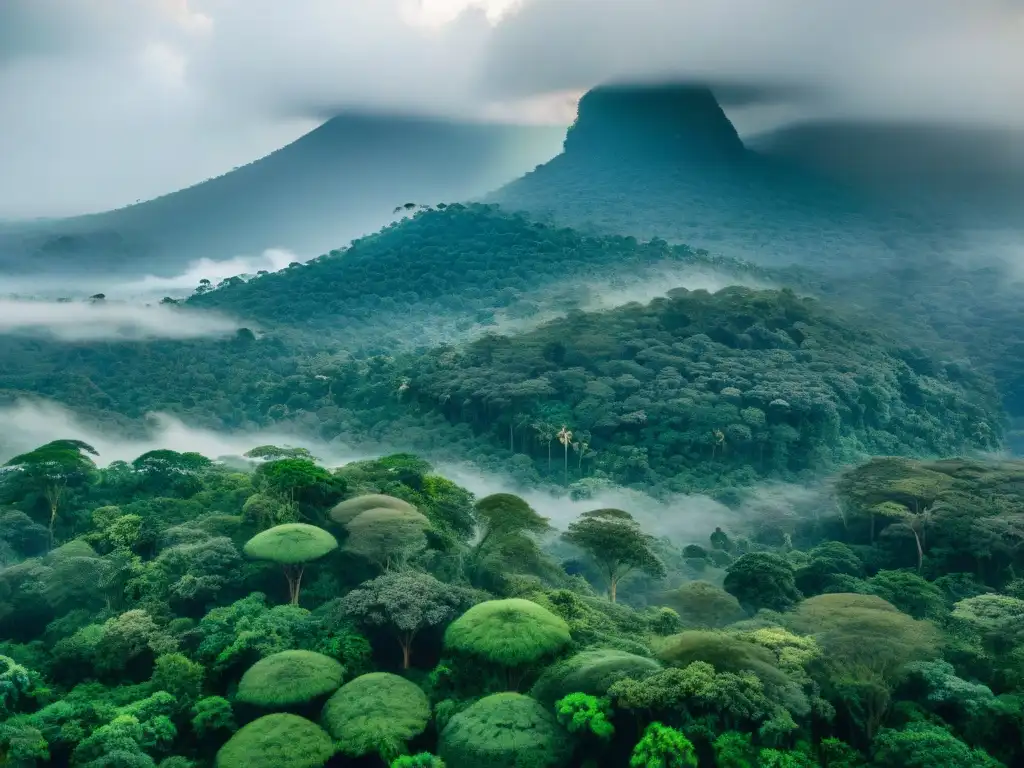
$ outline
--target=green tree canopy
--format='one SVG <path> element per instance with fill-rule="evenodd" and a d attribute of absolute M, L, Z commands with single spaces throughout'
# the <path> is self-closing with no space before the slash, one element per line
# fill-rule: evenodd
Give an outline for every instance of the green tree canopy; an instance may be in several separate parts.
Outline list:
<path fill-rule="evenodd" d="M 454 716 L 441 733 L 438 752 L 448 768 L 478 768 L 485 765 L 491 768 L 560 768 L 567 764 L 571 751 L 571 743 L 552 715 L 533 699 L 516 693 L 499 693 L 484 698 Z"/>
<path fill-rule="evenodd" d="M 612 684 L 626 677 L 639 681 L 661 669 L 661 665 L 653 659 L 614 649 L 595 648 L 581 652 L 547 667 L 530 691 L 531 696 L 547 706 L 553 706 L 556 701 L 574 692 L 579 692 L 599 697 L 605 696 Z"/>
<path fill-rule="evenodd" d="M 236 698 L 240 701 L 268 709 L 285 709 L 304 704 L 334 692 L 341 686 L 345 673 L 344 667 L 336 660 L 319 653 L 303 650 L 287 650 L 266 657 L 258 661 L 246 671 L 239 682 Z"/>
<path fill-rule="evenodd" d="M 593 559 L 607 582 L 611 601 L 615 603 L 618 583 L 622 577 L 635 570 L 640 570 L 656 578 L 662 578 L 665 574 L 665 567 L 652 548 L 653 538 L 643 532 L 638 524 L 628 512 L 615 509 L 599 509 L 583 513 L 577 521 L 572 523 L 562 538 L 587 552 Z"/>
<path fill-rule="evenodd" d="M 718 628 L 739 620 L 745 616 L 739 602 L 735 597 L 719 587 L 704 581 L 690 581 L 671 591 L 664 593 L 661 597 L 661 602 L 675 610 L 685 625 L 706 628 Z"/>
<path fill-rule="evenodd" d="M 658 722 L 653 722 L 647 726 L 640 741 L 636 744 L 630 759 L 630 768 L 697 768 L 697 756 L 693 745 L 682 732 Z"/>
<path fill-rule="evenodd" d="M 507 599 L 483 602 L 471 608 L 448 627 L 445 636 L 445 645 L 448 649 L 471 655 L 508 668 L 516 668 L 533 663 L 560 650 L 571 642 L 569 628 L 564 620 L 534 602 L 522 599 Z"/>
<path fill-rule="evenodd" d="M 249 458 L 261 459 L 268 461 L 274 461 L 282 459 L 301 459 L 314 460 L 315 458 L 308 449 L 299 447 L 279 446 L 269 444 L 256 447 L 242 454 Z"/>
<path fill-rule="evenodd" d="M 475 552 L 485 552 L 487 547 L 505 538 L 526 533 L 542 534 L 552 529 L 548 519 L 540 516 L 527 502 L 520 497 L 510 493 L 496 493 L 483 498 L 476 502 L 474 509 L 478 527 L 478 540 L 474 547 Z"/>
<path fill-rule="evenodd" d="M 294 606 L 298 604 L 302 576 L 305 565 L 326 555 L 338 547 L 337 541 L 329 532 L 311 525 L 299 523 L 291 523 L 277 526 L 257 534 L 246 543 L 243 550 L 246 555 L 254 559 L 271 561 L 282 565 L 288 582 L 290 601 Z"/>
<path fill-rule="evenodd" d="M 333 504 L 345 491 L 346 484 L 343 478 L 334 475 L 308 458 L 285 458 L 265 462 L 258 466 L 255 473 L 255 484 L 261 489 L 294 503 L 320 508 Z"/>
<path fill-rule="evenodd" d="M 824 667 L 833 700 L 839 703 L 862 729 L 870 741 L 888 713 L 891 689 L 901 670 L 908 662 L 931 659 L 938 655 L 939 634 L 933 624 L 911 618 L 878 596 L 838 593 L 815 596 L 804 601 L 785 620 L 794 631 L 813 635 L 822 649 L 821 663 Z"/>
<path fill-rule="evenodd" d="M 430 525 L 429 520 L 420 513 L 388 508 L 375 508 L 360 513 L 346 525 L 349 535 L 345 545 L 346 550 L 364 557 L 386 573 L 392 568 L 402 568 L 412 556 L 423 550 L 427 544 L 426 532 Z"/>
<path fill-rule="evenodd" d="M 404 512 L 413 513 L 418 511 L 415 506 L 399 498 L 383 494 L 365 494 L 339 502 L 331 509 L 330 516 L 333 521 L 341 525 L 345 526 L 362 513 L 372 509 L 391 509 Z"/>
<path fill-rule="evenodd" d="M 391 630 L 401 646 L 403 655 L 403 668 L 408 669 L 410 665 L 412 644 L 417 634 L 425 628 L 445 625 L 467 607 L 478 600 L 475 594 L 459 586 L 442 582 L 428 574 L 414 571 L 389 572 L 352 590 L 342 600 L 342 606 L 347 614 L 358 621 L 371 626 L 384 626 Z"/>
<path fill-rule="evenodd" d="M 162 493 L 179 487 L 186 492 L 198 491 L 197 479 L 200 474 L 212 466 L 212 462 L 200 453 L 192 452 L 181 453 L 166 449 L 158 449 L 143 454 L 134 460 L 131 465 L 142 477 L 151 490 L 157 493 Z"/>
<path fill-rule="evenodd" d="M 788 610 L 802 597 L 795 584 L 795 571 L 789 563 L 778 555 L 758 552 L 743 555 L 728 567 L 724 585 L 725 590 L 734 596 L 746 608 L 752 612 L 765 608 L 780 611 Z"/>
<path fill-rule="evenodd" d="M 427 697 L 417 685 L 401 677 L 388 673 L 379 672 L 361 675 L 338 689 L 325 705 L 321 718 L 343 753 L 355 757 L 377 753 L 386 763 L 406 752 L 406 743 L 424 731 L 430 718 L 430 706 Z"/>
<path fill-rule="evenodd" d="M 18 481 L 25 487 L 42 495 L 46 500 L 49 512 L 48 527 L 52 546 L 54 528 L 59 512 L 69 490 L 86 482 L 96 468 L 92 456 L 99 456 L 95 448 L 81 440 L 63 439 L 50 442 L 30 452 L 13 457 L 3 466 L 8 470 L 0 477 L 7 482 Z"/>
<path fill-rule="evenodd" d="M 235 733 L 217 752 L 216 768 L 318 768 L 326 763 L 334 753 L 334 746 L 328 733 L 314 723 L 293 714 L 277 713 L 264 716 L 251 722 Z"/>
<path fill-rule="evenodd" d="M 883 729 L 876 739 L 873 765 L 883 768 L 935 768 L 939 766 L 946 768 L 1002 768 L 1002 764 L 981 749 L 973 749 L 940 725 L 922 722 L 913 722 L 901 729 Z"/>

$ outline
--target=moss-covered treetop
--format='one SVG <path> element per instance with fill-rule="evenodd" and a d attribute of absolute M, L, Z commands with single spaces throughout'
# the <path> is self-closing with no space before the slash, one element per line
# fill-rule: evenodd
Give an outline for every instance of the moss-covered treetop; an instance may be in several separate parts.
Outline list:
<path fill-rule="evenodd" d="M 491 662 L 510 667 L 527 664 L 554 653 L 569 644 L 571 640 L 569 627 L 563 619 L 534 602 L 522 599 L 490 600 L 474 606 L 449 626 L 445 636 L 445 646 L 450 649 L 483 658 Z"/>
<path fill-rule="evenodd" d="M 453 717 L 440 736 L 438 752 L 448 768 L 558 768 L 567 764 L 571 751 L 571 742 L 552 715 L 538 702 L 530 697 L 515 693 L 499 693 L 484 698 Z"/>
<path fill-rule="evenodd" d="M 345 671 L 341 663 L 323 654 L 304 650 L 286 650 L 261 659 L 248 669 L 240 680 L 236 697 L 239 701 L 271 709 L 283 709 L 305 703 L 333 692 L 342 684 Z"/>
<path fill-rule="evenodd" d="M 255 535 L 244 546 L 245 555 L 255 559 L 266 560 L 287 565 L 300 564 L 313 561 L 322 557 L 338 547 L 336 539 L 326 530 L 311 525 L 300 523 L 289 523 L 274 527 Z"/>
<path fill-rule="evenodd" d="M 604 696 L 612 684 L 626 677 L 639 681 L 663 668 L 656 660 L 615 649 L 597 648 L 581 652 L 547 668 L 530 692 L 531 696 L 547 706 L 554 706 L 556 701 L 572 693 L 583 693 L 595 696 Z"/>
<path fill-rule="evenodd" d="M 340 750 L 351 756 L 360 756 L 378 752 L 383 744 L 403 744 L 423 732 L 430 718 L 430 704 L 425 694 L 418 686 L 406 679 L 390 673 L 376 672 L 360 676 L 341 687 L 327 702 L 322 713 L 322 722 L 336 740 Z"/>
<path fill-rule="evenodd" d="M 216 758 L 216 768 L 317 768 L 325 764 L 335 751 L 329 735 L 321 727 L 306 719 L 293 714 L 277 713 L 264 716 L 246 725 L 221 747 Z"/>
<path fill-rule="evenodd" d="M 346 525 L 362 513 L 369 510 L 382 508 L 391 509 L 407 512 L 417 512 L 415 506 L 401 499 L 385 494 L 365 494 L 338 503 L 330 510 L 330 516 L 333 521 L 342 525 Z"/>

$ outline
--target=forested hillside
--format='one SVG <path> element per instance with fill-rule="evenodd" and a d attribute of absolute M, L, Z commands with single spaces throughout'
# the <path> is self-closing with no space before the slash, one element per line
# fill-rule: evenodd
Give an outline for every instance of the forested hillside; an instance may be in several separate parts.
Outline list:
<path fill-rule="evenodd" d="M 314 330 L 345 340 L 350 349 L 372 342 L 373 348 L 392 350 L 416 344 L 435 343 L 475 327 L 526 321 L 549 312 L 584 306 L 593 298 L 592 281 L 605 286 L 656 276 L 660 270 L 674 270 L 678 280 L 687 272 L 718 275 L 722 281 L 767 280 L 767 273 L 752 266 L 656 240 L 642 243 L 631 237 L 609 236 L 588 237 L 568 228 L 553 227 L 482 204 L 454 205 L 411 211 L 412 216 L 306 264 L 249 280 L 231 280 L 215 290 L 203 290 L 189 301 L 191 305 L 218 309 L 269 327 Z"/>
<path fill-rule="evenodd" d="M 592 509 L 556 527 L 516 495 L 475 497 L 409 453 L 327 468 L 301 449 L 263 445 L 233 469 L 198 454 L 159 450 L 105 466 L 89 444 L 59 440 L 9 460 L 0 483 L 0 762 L 19 768 L 309 768 L 356 765 L 414 768 L 673 766 L 712 768 L 997 768 L 1018 765 L 1024 733 L 1024 682 L 1021 678 L 1024 546 L 1024 464 L 878 459 L 848 469 L 805 515 L 758 516 L 727 529 L 708 519 L 707 532 L 693 541 L 670 540 L 640 526 L 627 509 Z"/>
<path fill-rule="evenodd" d="M 228 340 L 88 346 L 35 341 L 6 342 L 7 367 L 0 375 L 7 397 L 26 391 L 73 403 L 100 418 L 139 418 L 156 409 L 200 424 L 238 429 L 273 426 L 297 428 L 321 439 L 403 445 L 443 459 L 473 459 L 514 474 L 520 481 L 582 488 L 611 481 L 655 493 L 701 490 L 723 491 L 767 478 L 797 481 L 869 455 L 956 456 L 999 448 L 1005 424 L 992 382 L 963 363 L 939 361 L 906 344 L 850 323 L 818 302 L 789 292 L 731 288 L 716 292 L 672 290 L 669 297 L 600 312 L 573 311 L 534 330 L 506 336 L 489 334 L 471 343 L 383 355 L 350 353 L 342 341 L 295 336 L 292 326 L 257 337 L 244 330 Z"/>
<path fill-rule="evenodd" d="M 593 474 L 636 486 L 686 490 L 708 485 L 743 484 L 756 477 L 790 478 L 873 454 L 954 455 L 997 447 L 1002 428 L 998 402 L 988 382 L 968 369 L 937 363 L 886 338 L 844 324 L 816 302 L 783 292 L 730 288 L 714 294 L 680 289 L 645 306 L 635 304 L 604 313 L 575 313 L 517 337 L 486 337 L 462 349 L 445 349 L 413 359 L 408 368 L 407 395 L 440 410 L 451 421 L 465 423 L 533 459 L 551 474 L 553 442 L 558 473 L 570 451 L 574 479 Z"/>

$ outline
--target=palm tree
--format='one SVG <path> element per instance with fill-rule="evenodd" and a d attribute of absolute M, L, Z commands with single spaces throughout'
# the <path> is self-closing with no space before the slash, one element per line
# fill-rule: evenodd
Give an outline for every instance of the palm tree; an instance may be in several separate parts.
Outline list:
<path fill-rule="evenodd" d="M 532 425 L 537 434 L 538 441 L 545 442 L 547 446 L 548 462 L 548 471 L 550 474 L 552 461 L 551 448 L 552 441 L 555 435 L 552 426 L 542 422 L 537 422 Z"/>
<path fill-rule="evenodd" d="M 573 443 L 573 449 L 578 453 L 578 472 L 582 478 L 582 462 L 589 448 L 589 443 L 583 440 L 579 440 L 581 441 Z"/>
<path fill-rule="evenodd" d="M 564 467 L 565 485 L 568 486 L 568 451 L 572 441 L 573 434 L 563 425 L 557 435 L 558 438 L 564 448 Z"/>

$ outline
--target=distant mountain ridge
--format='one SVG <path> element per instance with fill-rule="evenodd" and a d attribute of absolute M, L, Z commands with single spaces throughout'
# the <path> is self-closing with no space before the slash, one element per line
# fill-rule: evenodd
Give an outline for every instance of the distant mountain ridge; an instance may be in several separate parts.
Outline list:
<path fill-rule="evenodd" d="M 426 203 L 458 201 L 481 195 L 555 154 L 562 131 L 555 128 L 450 122 L 430 119 L 350 114 L 336 117 L 292 143 L 263 158 L 218 177 L 153 200 L 104 213 L 62 220 L 4 224 L 0 229 L 0 269 L 9 273 L 88 270 L 143 271 L 165 275 L 177 274 L 185 264 L 203 258 L 222 260 L 242 254 L 257 254 L 268 248 L 285 248 L 311 257 L 376 230 L 393 219 L 394 208 L 407 202 Z"/>

